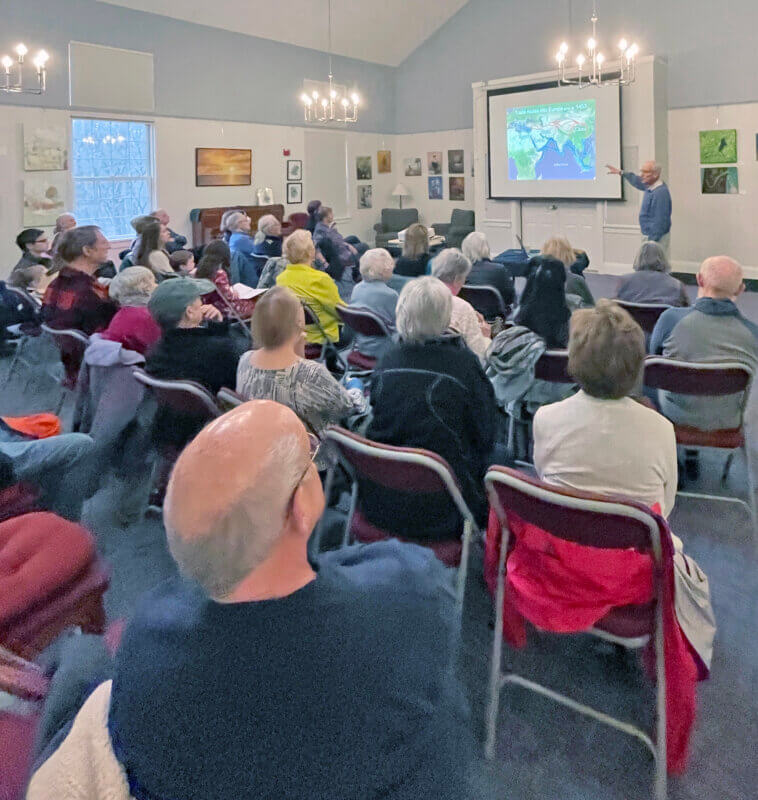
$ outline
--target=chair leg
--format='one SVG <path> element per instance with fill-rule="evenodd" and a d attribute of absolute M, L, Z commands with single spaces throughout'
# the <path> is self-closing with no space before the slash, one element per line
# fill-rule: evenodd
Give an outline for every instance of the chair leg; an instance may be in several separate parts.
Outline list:
<path fill-rule="evenodd" d="M 666 800 L 667 794 L 667 750 L 666 731 L 667 727 L 665 661 L 663 631 L 663 614 L 662 605 L 658 601 L 656 611 L 655 649 L 656 667 L 656 726 L 655 779 L 654 796 L 656 800 Z"/>
<path fill-rule="evenodd" d="M 746 468 L 747 486 L 748 496 L 747 501 L 750 513 L 752 531 L 756 546 L 758 549 L 758 514 L 756 508 L 756 501 L 755 484 L 747 446 L 747 442 L 743 446 L 743 451 L 745 459 Z"/>
<path fill-rule="evenodd" d="M 503 635 L 505 567 L 507 548 L 507 542 L 502 538 L 498 564 L 495 626 L 492 651 L 486 729 L 485 756 L 489 761 L 494 758 L 501 683 L 501 666 Z"/>
<path fill-rule="evenodd" d="M 347 547 L 350 543 L 350 531 L 353 517 L 355 513 L 357 506 L 358 485 L 357 481 L 353 481 L 351 491 L 351 497 L 349 511 L 344 530 L 342 543 L 342 547 Z"/>
<path fill-rule="evenodd" d="M 728 455 L 725 463 L 721 478 L 722 485 L 726 484 L 730 471 L 733 461 L 734 455 L 734 451 L 731 451 Z"/>

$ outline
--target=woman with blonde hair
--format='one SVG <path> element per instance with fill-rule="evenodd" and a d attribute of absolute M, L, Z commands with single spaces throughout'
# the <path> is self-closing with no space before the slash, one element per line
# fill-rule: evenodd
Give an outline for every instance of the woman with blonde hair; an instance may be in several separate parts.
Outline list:
<path fill-rule="evenodd" d="M 429 249 L 429 233 L 427 228 L 420 223 L 414 223 L 407 228 L 404 239 L 402 256 L 397 259 L 395 266 L 395 274 L 408 277 L 416 277 L 426 274 L 430 256 Z"/>
<path fill-rule="evenodd" d="M 582 307 L 590 307 L 594 305 L 594 298 L 584 279 L 580 276 L 573 273 L 570 269 L 576 258 L 576 253 L 569 242 L 565 237 L 552 237 L 543 244 L 541 255 L 553 257 L 562 262 L 566 271 L 566 285 L 565 290 L 567 295 L 576 295 L 580 299 Z"/>

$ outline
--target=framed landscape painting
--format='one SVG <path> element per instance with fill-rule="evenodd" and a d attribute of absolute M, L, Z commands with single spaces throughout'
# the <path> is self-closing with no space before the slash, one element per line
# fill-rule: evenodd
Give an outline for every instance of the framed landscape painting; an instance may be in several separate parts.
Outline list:
<path fill-rule="evenodd" d="M 732 163 L 737 161 L 737 129 L 725 129 L 722 130 L 699 131 L 700 155 L 700 163 L 706 164 L 721 163 Z"/>
<path fill-rule="evenodd" d="M 204 148 L 196 148 L 196 186 L 234 186 L 251 185 L 252 171 L 252 151 L 248 149 Z"/>
<path fill-rule="evenodd" d="M 451 177 L 449 179 L 449 199 L 452 201 L 463 201 L 465 198 L 465 179 L 462 177 Z"/>

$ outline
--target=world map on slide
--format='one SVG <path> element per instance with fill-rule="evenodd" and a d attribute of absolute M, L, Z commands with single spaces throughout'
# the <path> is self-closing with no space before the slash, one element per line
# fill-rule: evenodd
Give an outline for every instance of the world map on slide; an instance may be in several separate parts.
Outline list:
<path fill-rule="evenodd" d="M 508 109 L 506 115 L 508 166 L 508 176 L 510 180 L 557 180 L 596 179 L 596 113 L 595 100 L 588 100 L 512 108 Z"/>

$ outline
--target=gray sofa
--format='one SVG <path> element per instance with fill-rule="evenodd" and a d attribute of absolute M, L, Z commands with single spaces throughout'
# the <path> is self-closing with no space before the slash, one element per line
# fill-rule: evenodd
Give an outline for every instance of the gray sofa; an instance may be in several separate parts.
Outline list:
<path fill-rule="evenodd" d="M 373 226 L 376 233 L 376 247 L 387 247 L 389 240 L 397 238 L 399 231 L 403 230 L 412 224 L 418 222 L 418 210 L 413 208 L 409 209 L 390 209 L 386 208 L 381 210 L 381 221 Z"/>
<path fill-rule="evenodd" d="M 458 209 L 454 209 L 452 213 L 450 223 L 434 223 L 433 226 L 436 234 L 444 236 L 446 247 L 453 247 L 460 248 L 463 240 L 467 235 L 475 230 L 475 212 L 471 210 Z"/>

